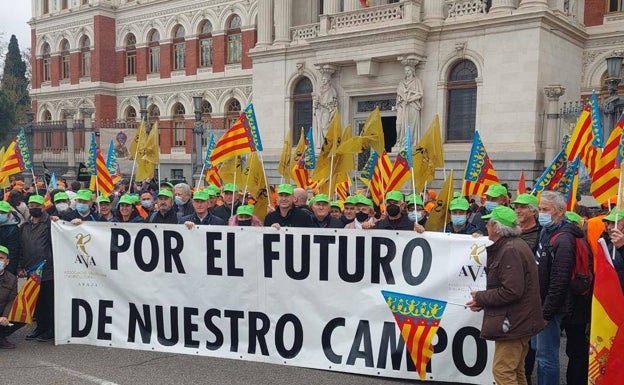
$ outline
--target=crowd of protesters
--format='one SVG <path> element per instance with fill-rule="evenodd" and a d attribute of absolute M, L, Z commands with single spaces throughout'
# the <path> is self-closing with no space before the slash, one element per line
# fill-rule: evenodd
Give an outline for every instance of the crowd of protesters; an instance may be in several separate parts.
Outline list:
<path fill-rule="evenodd" d="M 583 239 L 595 255 L 598 238 L 605 238 L 620 281 L 624 282 L 624 236 L 623 213 L 611 208 L 615 202 L 614 198 L 605 203 L 596 215 L 590 215 L 590 210 L 578 204 L 574 212 L 566 212 L 567 203 L 560 193 L 545 191 L 539 198 L 530 194 L 521 194 L 512 199 L 504 184 L 490 185 L 483 197 L 463 197 L 456 193 L 447 205 L 445 232 L 488 237 L 493 242 L 488 248 L 487 290 L 472 293 L 472 300 L 465 305 L 474 311 L 485 311 L 481 337 L 495 341 L 493 372 L 497 384 L 530 384 L 535 363 L 539 385 L 559 384 L 559 347 L 562 330 L 567 338 L 567 385 L 587 384 L 588 346 L 588 325 L 590 321 L 591 292 L 577 293 L 571 286 L 571 274 L 574 267 L 576 238 Z M 211 186 L 194 191 L 185 183 L 172 184 L 166 181 L 157 186 L 154 182 L 133 183 L 122 180 L 110 196 L 96 196 L 79 182 L 59 182 L 57 188 L 48 192 L 41 183 L 27 188 L 22 180 L 14 180 L 0 204 L 0 348 L 16 347 L 6 337 L 23 325 L 8 323 L 7 315 L 16 291 L 16 277 L 26 277 L 37 263 L 45 258 L 40 295 L 35 314 L 37 326 L 26 336 L 27 340 L 49 341 L 54 339 L 54 315 L 53 264 L 50 223 L 60 220 L 78 224 L 87 221 L 182 224 L 189 228 L 200 225 L 256 226 L 326 228 L 407 230 L 423 234 L 431 210 L 440 203 L 435 191 L 405 195 L 399 191 L 387 191 L 383 204 L 378 207 L 368 195 L 360 193 L 349 196 L 343 201 L 333 201 L 325 194 L 319 193 L 309 197 L 307 191 L 288 184 L 280 184 L 269 196 L 271 201 L 266 215 L 256 215 L 252 198 L 233 183 L 221 187 Z"/>

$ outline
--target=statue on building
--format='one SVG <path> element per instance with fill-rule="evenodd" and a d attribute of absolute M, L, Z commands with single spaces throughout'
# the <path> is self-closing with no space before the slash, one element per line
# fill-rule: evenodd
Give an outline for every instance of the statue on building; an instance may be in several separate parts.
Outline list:
<path fill-rule="evenodd" d="M 397 89 L 396 109 L 397 113 L 396 129 L 397 131 L 397 139 L 396 146 L 401 146 L 407 131 L 409 128 L 413 142 L 417 140 L 416 133 L 419 133 L 420 123 L 420 113 L 422 106 L 422 99 L 423 93 L 421 80 L 415 74 L 415 67 L 418 62 L 418 59 L 408 58 L 402 61 L 405 71 L 405 77 L 400 83 Z"/>
<path fill-rule="evenodd" d="M 325 65 L 319 68 L 321 75 L 320 84 L 316 93 L 315 93 L 313 106 L 316 129 L 314 134 L 315 146 L 319 146 L 323 143 L 323 139 L 325 135 L 330 122 L 338 106 L 337 92 L 331 83 L 331 78 L 336 69 L 329 65 Z"/>

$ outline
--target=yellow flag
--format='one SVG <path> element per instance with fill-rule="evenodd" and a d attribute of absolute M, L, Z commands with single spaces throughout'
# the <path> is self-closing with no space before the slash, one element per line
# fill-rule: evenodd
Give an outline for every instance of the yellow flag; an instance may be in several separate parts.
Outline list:
<path fill-rule="evenodd" d="M 364 144 L 373 148 L 379 155 L 385 151 L 385 142 L 382 123 L 379 109 L 375 107 L 375 110 L 370 113 L 365 122 L 364 129 L 361 135 L 364 139 Z"/>
<path fill-rule="evenodd" d="M 305 151 L 306 147 L 305 138 L 305 129 L 301 128 L 299 140 L 292 158 L 292 159 L 296 163 Z"/>
<path fill-rule="evenodd" d="M 139 148 L 144 148 L 147 138 L 145 123 L 145 121 L 142 121 L 137 133 L 134 138 L 130 144 L 130 159 L 137 157 L 137 152 Z"/>
<path fill-rule="evenodd" d="M 143 154 L 142 159 L 149 162 L 153 164 L 159 164 L 159 137 L 158 120 L 153 124 L 152 128 L 147 137 L 146 143 L 143 151 L 144 155 Z"/>
<path fill-rule="evenodd" d="M 234 179 L 236 179 L 236 183 L 240 185 L 245 182 L 242 175 L 242 161 L 240 155 L 228 158 L 224 161 L 222 163 L 219 169 L 219 174 L 224 184 L 230 183 L 234 183 Z M 234 176 L 236 172 L 236 178 Z"/>
<path fill-rule="evenodd" d="M 246 189 L 254 198 L 258 194 L 259 190 L 266 187 L 265 178 L 265 174 L 264 169 L 258 155 L 257 155 L 256 151 L 250 155 L 244 170 L 243 173 L 243 179 L 240 184 L 246 184 Z"/>
<path fill-rule="evenodd" d="M 416 191 L 420 191 L 424 188 L 425 184 L 430 182 L 434 179 L 436 167 L 444 167 L 444 157 L 441 139 L 440 127 L 438 115 L 435 115 L 434 119 L 426 133 L 422 137 L 418 144 L 413 150 L 413 163 Z"/>
<path fill-rule="evenodd" d="M 269 200 L 266 187 L 262 189 L 260 189 L 257 196 L 255 196 L 256 201 L 254 205 L 254 209 L 253 214 L 263 222 L 267 214 L 268 204 L 269 206 Z"/>
<path fill-rule="evenodd" d="M 284 177 L 285 183 L 290 183 L 291 156 L 291 147 L 290 140 L 286 139 L 283 147 L 277 171 L 281 175 Z"/>
<path fill-rule="evenodd" d="M 453 170 L 451 170 L 440 191 L 434 207 L 430 210 L 430 215 L 425 225 L 425 229 L 428 231 L 442 231 L 445 225 L 450 217 L 448 213 L 448 206 L 453 197 Z"/>
<path fill-rule="evenodd" d="M 336 110 L 330 123 L 328 127 L 327 132 L 324 139 L 319 156 L 320 157 L 324 155 L 330 156 L 330 155 L 334 154 L 341 143 L 341 120 L 339 112 Z"/>

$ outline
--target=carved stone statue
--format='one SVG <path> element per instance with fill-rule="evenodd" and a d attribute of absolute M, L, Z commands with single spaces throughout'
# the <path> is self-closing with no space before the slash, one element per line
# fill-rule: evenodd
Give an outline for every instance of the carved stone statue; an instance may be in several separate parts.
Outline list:
<path fill-rule="evenodd" d="M 415 67 L 418 61 L 414 59 L 407 59 L 403 61 L 405 72 L 405 77 L 400 83 L 397 89 L 397 98 L 396 102 L 397 120 L 396 124 L 397 136 L 396 146 L 401 146 L 407 131 L 409 129 L 411 133 L 412 141 L 416 141 L 416 134 L 419 130 L 420 122 L 420 113 L 422 106 L 422 97 L 423 95 L 422 84 L 419 78 L 415 76 Z"/>
<path fill-rule="evenodd" d="M 315 94 L 313 103 L 316 128 L 314 139 L 316 147 L 320 147 L 330 122 L 336 109 L 338 106 L 337 94 L 336 90 L 331 83 L 331 77 L 335 71 L 333 67 L 326 65 L 318 69 L 321 73 L 320 86 L 319 84 L 318 90 Z"/>

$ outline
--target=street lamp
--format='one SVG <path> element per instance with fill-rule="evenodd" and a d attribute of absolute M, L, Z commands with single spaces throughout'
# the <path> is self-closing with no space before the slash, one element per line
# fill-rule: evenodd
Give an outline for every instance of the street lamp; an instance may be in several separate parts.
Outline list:
<path fill-rule="evenodd" d="M 148 122 L 147 107 L 147 99 L 148 97 L 144 95 L 140 95 L 142 96 L 138 96 L 139 102 L 140 111 L 141 119 L 147 123 Z"/>
<path fill-rule="evenodd" d="M 605 81 L 610 96 L 606 98 L 604 102 L 604 111 L 608 121 L 606 125 L 610 132 L 617 123 L 619 117 L 624 109 L 624 104 L 622 99 L 618 94 L 618 87 L 622 79 L 622 63 L 624 58 L 621 53 L 614 52 L 611 56 L 606 58 L 607 66 L 607 77 Z"/>
<path fill-rule="evenodd" d="M 201 121 L 202 116 L 202 112 L 203 96 L 193 96 L 193 100 L 195 120 L 193 134 L 194 132 L 194 147 L 192 153 L 192 162 L 193 180 L 201 178 L 202 162 L 201 156 L 202 150 L 201 148 L 202 144 L 202 136 L 204 129 L 203 125 Z"/>

